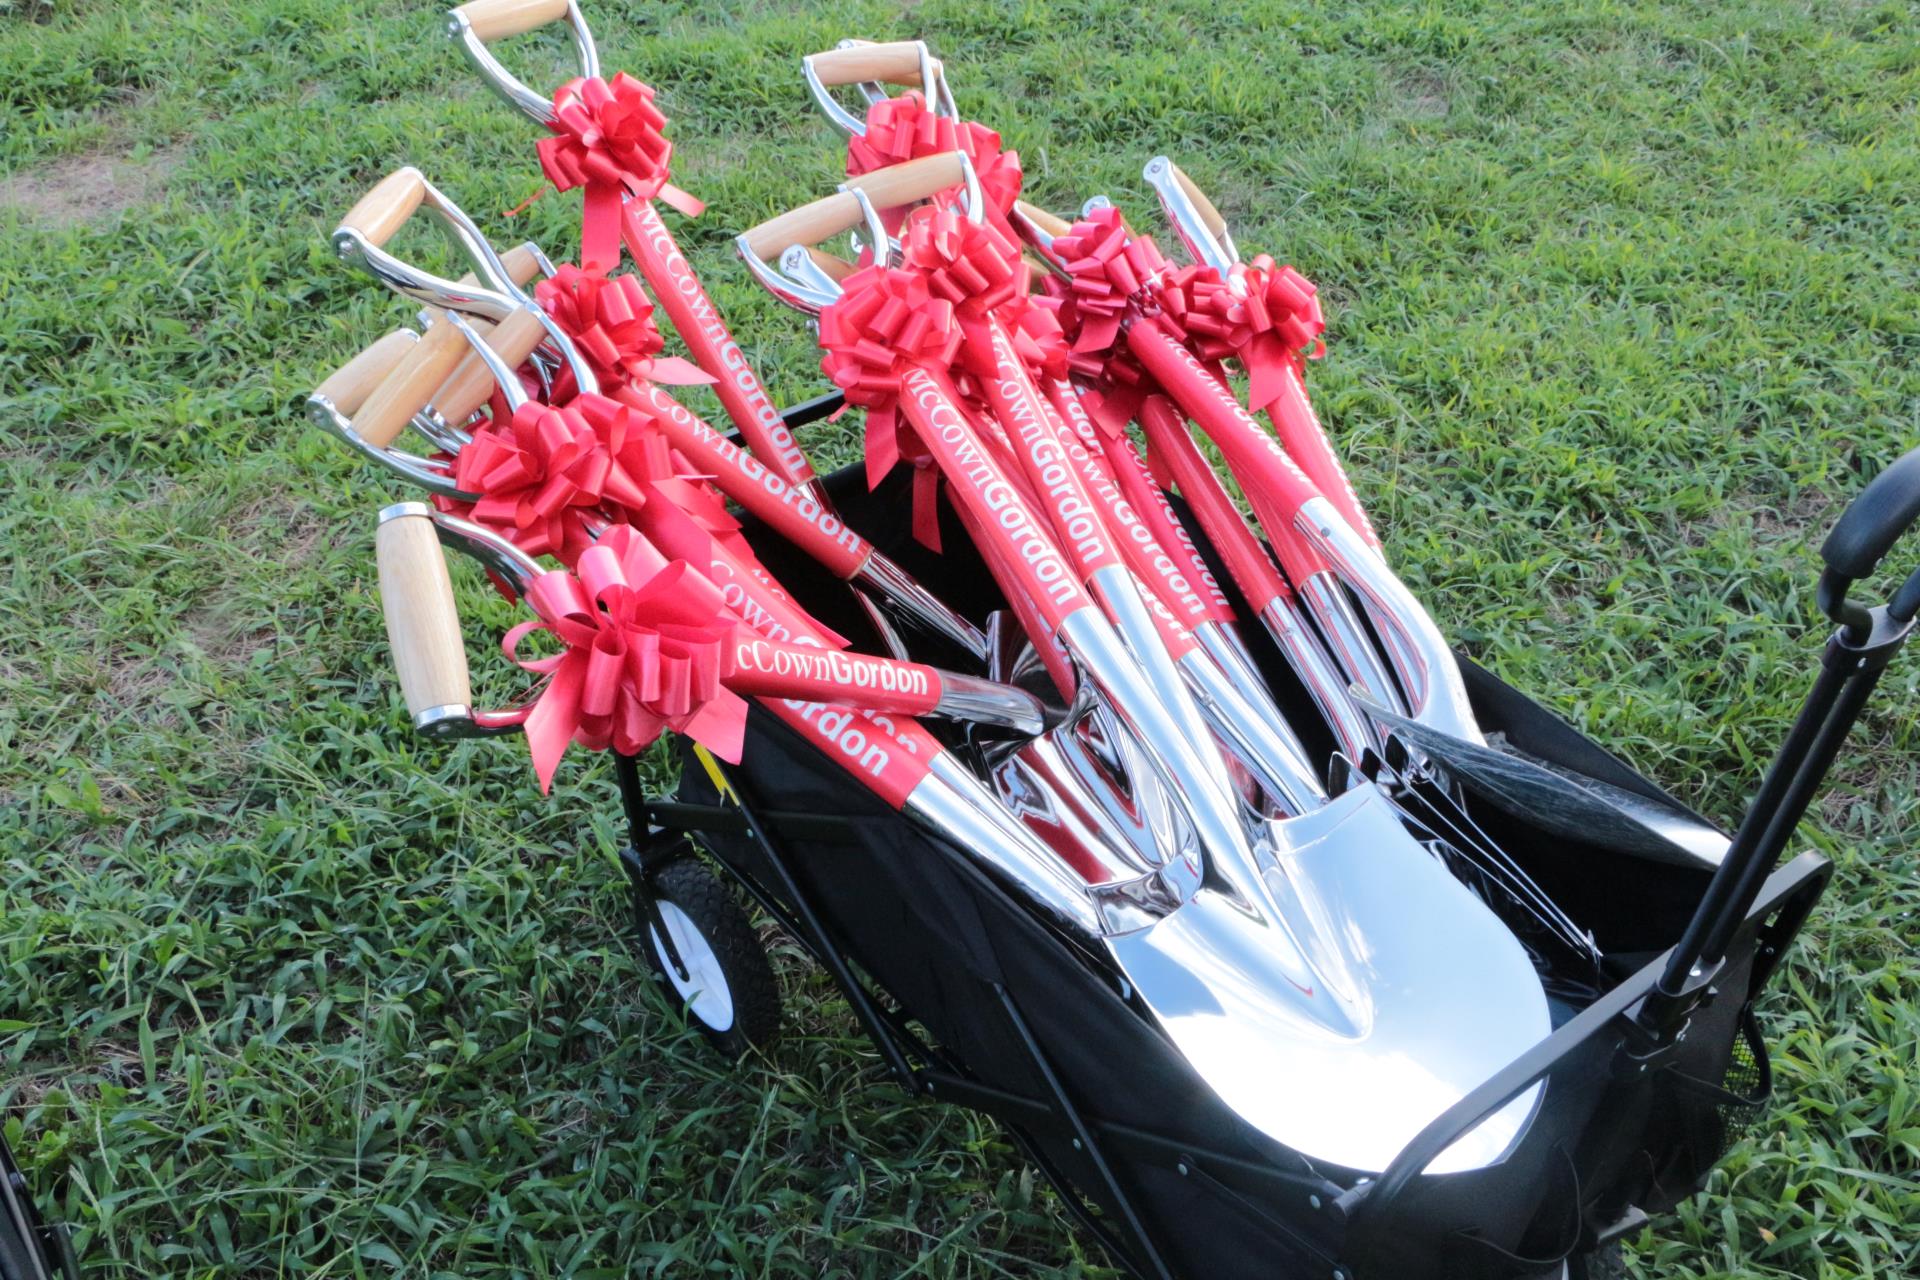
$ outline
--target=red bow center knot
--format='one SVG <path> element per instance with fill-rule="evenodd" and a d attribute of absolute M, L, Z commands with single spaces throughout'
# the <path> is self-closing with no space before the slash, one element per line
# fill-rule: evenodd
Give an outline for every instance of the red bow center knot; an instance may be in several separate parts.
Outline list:
<path fill-rule="evenodd" d="M 925 449 L 897 414 L 902 378 L 908 368 L 916 365 L 944 370 L 950 367 L 964 338 L 953 300 L 936 293 L 927 272 L 869 265 L 844 280 L 842 296 L 822 311 L 819 322 L 822 370 L 845 395 L 847 402 L 867 409 L 865 448 L 869 485 L 875 487 L 902 457 L 918 461 L 928 457 Z"/>
<path fill-rule="evenodd" d="M 1186 267 L 1169 278 L 1161 294 L 1164 309 L 1200 358 L 1213 362 L 1233 356 L 1250 373 L 1250 405 L 1256 412 L 1281 397 L 1284 369 L 1303 375 L 1305 359 L 1323 357 L 1325 322 L 1315 286 L 1291 266 L 1278 266 L 1270 256 L 1260 254 L 1250 264 L 1234 266 L 1226 280 L 1212 267 Z"/>
<path fill-rule="evenodd" d="M 536 301 L 575 344 L 606 391 L 642 381 L 671 385 L 710 383 L 715 379 L 682 358 L 660 356 L 665 341 L 653 318 L 653 305 L 636 277 L 630 275 L 606 276 L 569 265 L 560 266 L 553 277 L 541 280 L 535 287 Z M 563 370 L 550 398 L 562 402 L 571 398 L 576 390 L 571 370 Z"/>
<path fill-rule="evenodd" d="M 721 683 L 730 661 L 729 643 L 737 623 L 713 584 L 684 561 L 668 561 L 631 528 L 617 525 L 581 556 L 574 574 L 560 569 L 540 576 L 526 594 L 538 618 L 515 626 L 501 642 L 505 654 L 524 669 L 550 678 L 523 721 L 534 766 L 544 794 L 569 744 L 635 755 L 667 730 L 684 733 L 730 763 L 740 759 L 747 705 Z M 536 630 L 552 633 L 565 647 L 558 655 L 525 660 L 516 653 L 521 640 Z"/>

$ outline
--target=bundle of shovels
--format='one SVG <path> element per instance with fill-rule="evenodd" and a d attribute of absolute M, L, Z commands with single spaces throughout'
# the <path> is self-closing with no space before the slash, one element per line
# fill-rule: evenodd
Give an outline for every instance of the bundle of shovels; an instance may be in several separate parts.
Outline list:
<path fill-rule="evenodd" d="M 1676 858 L 1720 859 L 1727 837 L 1655 792 L 1550 766 L 1483 734 L 1463 671 L 1427 612 L 1396 576 L 1308 394 L 1326 323 L 1313 283 L 1267 255 L 1244 259 L 1217 208 L 1169 157 L 1150 160 L 1143 175 L 1184 262 L 1170 259 L 1132 212 L 1096 196 L 1070 219 L 1023 201 L 1020 159 L 990 127 L 959 116 L 943 64 L 922 43 L 848 44 L 803 59 L 804 82 L 848 145 L 838 188 L 744 232 L 735 243 L 752 278 L 812 319 L 827 379 L 864 417 L 864 485 L 899 491 L 882 529 L 843 515 L 796 435 L 716 309 L 658 206 L 693 216 L 700 202 L 672 184 L 667 122 L 647 85 L 601 71 L 587 26 L 567 0 L 477 0 L 452 13 L 452 31 L 489 82 L 542 127 L 536 159 L 553 186 L 584 201 L 577 266 L 528 244 L 499 251 L 443 189 L 408 167 L 379 182 L 339 223 L 338 256 L 418 305 L 418 326 L 386 335 L 325 381 L 308 402 L 314 421 L 428 496 L 381 513 L 379 575 L 402 686 L 416 728 L 440 736 L 525 733 L 543 790 L 571 744 L 631 758 L 670 730 L 742 769 L 749 705 L 757 706 L 914 827 L 962 853 L 1110 976 L 1235 1115 L 1290 1150 L 1339 1169 L 1380 1172 L 1428 1125 L 1609 986 L 1608 955 L 1474 816 L 1483 802 L 1562 834 Z M 515 707 L 475 710 L 442 545 L 473 554 L 529 615 L 502 640 L 505 655 L 538 679 Z M 580 74 L 549 94 L 527 87 L 497 60 L 494 43 L 561 19 L 570 23 Z M 1496 1163 L 1528 1126 L 1542 1088 L 1517 1089 L 1425 1165 L 1433 1173 Z M 417 212 L 444 225 L 470 271 L 458 280 L 413 266 L 386 246 Z M 824 623 L 819 587 L 791 588 L 766 564 L 775 539 L 844 584 L 857 639 Z M 681 402 L 689 387 L 718 399 L 725 422 L 708 422 Z M 908 524 L 920 578 L 875 543 L 899 544 Z M 661 311 L 691 358 L 666 356 Z"/>

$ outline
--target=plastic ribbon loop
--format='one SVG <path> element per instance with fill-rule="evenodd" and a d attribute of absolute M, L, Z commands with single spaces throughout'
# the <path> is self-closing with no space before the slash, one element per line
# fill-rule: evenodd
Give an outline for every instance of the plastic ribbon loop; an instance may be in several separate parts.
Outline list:
<path fill-rule="evenodd" d="M 850 178 L 926 156 L 964 151 L 973 165 L 989 210 L 989 220 L 1011 239 L 1014 233 L 1004 218 L 1021 192 L 1023 177 L 1018 152 L 1002 149 L 1001 134 L 977 122 L 956 120 L 934 113 L 920 92 L 909 92 L 870 104 L 864 133 L 849 138 L 846 171 Z M 905 220 L 905 211 L 887 210 L 881 216 L 891 232 Z M 938 202 L 946 204 L 945 192 Z"/>
<path fill-rule="evenodd" d="M 1283 369 L 1303 375 L 1305 359 L 1324 356 L 1322 334 L 1326 328 L 1315 286 L 1291 266 L 1277 266 L 1271 256 L 1259 255 L 1249 265 L 1236 265 L 1229 280 L 1209 266 L 1187 266 L 1169 277 L 1160 291 L 1163 311 L 1197 356 L 1212 363 L 1230 357 L 1237 359 L 1250 375 L 1250 408 L 1256 412 L 1268 407 L 1283 394 Z"/>
<path fill-rule="evenodd" d="M 605 390 L 641 381 L 670 385 L 708 384 L 716 379 L 682 358 L 660 356 L 665 342 L 653 318 L 653 305 L 636 276 L 604 276 L 569 265 L 560 266 L 552 278 L 541 280 L 535 287 L 536 302 L 574 342 Z M 550 399 L 563 404 L 578 391 L 572 370 L 563 368 L 556 377 Z"/>
<path fill-rule="evenodd" d="M 668 181 L 672 144 L 662 134 L 667 119 L 654 102 L 653 88 L 622 72 L 610 82 L 597 77 L 572 79 L 555 91 L 551 125 L 554 136 L 539 142 L 540 163 L 545 174 L 559 192 L 585 187 L 582 262 L 588 270 L 610 271 L 618 262 L 622 197 L 646 200 L 658 197 L 689 217 L 701 213 L 705 204 Z"/>
<path fill-rule="evenodd" d="M 593 544 L 587 524 L 624 520 L 648 501 L 649 489 L 679 479 L 675 461 L 663 437 L 638 410 L 591 395 L 559 408 L 535 402 L 524 403 L 508 420 L 484 423 L 454 458 L 454 480 L 464 491 L 480 496 L 459 513 L 501 532 L 532 556 L 551 554 L 571 565 Z"/>
<path fill-rule="evenodd" d="M 737 623 L 714 586 L 683 561 L 668 562 L 629 527 L 615 526 L 581 557 L 576 573 L 553 571 L 534 581 L 526 598 L 539 617 L 509 630 L 501 645 L 507 656 L 525 670 L 550 677 L 524 721 L 534 768 L 544 794 L 568 745 L 635 755 L 670 730 L 683 733 L 731 763 L 739 761 L 747 711 L 745 702 L 723 686 L 729 640 Z M 565 645 L 563 653 L 547 658 L 523 659 L 516 649 L 534 631 L 549 631 Z"/>
<path fill-rule="evenodd" d="M 1047 297 L 1070 346 L 1072 371 L 1083 380 L 1103 385 L 1116 411 L 1135 402 L 1146 376 L 1119 339 L 1131 310 L 1152 316 L 1162 312 L 1161 287 L 1171 268 L 1150 237 L 1131 236 L 1117 207 L 1096 208 L 1052 241 L 1052 252 L 1065 265 L 1066 279 L 1050 278 L 1045 283 Z"/>
<path fill-rule="evenodd" d="M 925 458 L 925 450 L 897 415 L 901 376 L 911 364 L 945 368 L 952 365 L 963 337 L 952 300 L 935 295 L 925 272 L 868 266 L 843 281 L 843 295 L 820 314 L 819 329 L 823 371 L 844 393 L 848 402 L 867 408 L 866 459 L 869 484 L 875 487 L 901 458 Z"/>

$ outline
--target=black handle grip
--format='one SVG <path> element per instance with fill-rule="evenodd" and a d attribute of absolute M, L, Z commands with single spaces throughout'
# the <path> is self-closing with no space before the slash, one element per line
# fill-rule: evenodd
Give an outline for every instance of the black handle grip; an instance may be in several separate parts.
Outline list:
<path fill-rule="evenodd" d="M 1820 551 L 1830 570 L 1853 581 L 1868 576 L 1901 535 L 1920 517 L 1920 448 L 1915 448 L 1883 470 L 1847 508 L 1829 534 Z"/>

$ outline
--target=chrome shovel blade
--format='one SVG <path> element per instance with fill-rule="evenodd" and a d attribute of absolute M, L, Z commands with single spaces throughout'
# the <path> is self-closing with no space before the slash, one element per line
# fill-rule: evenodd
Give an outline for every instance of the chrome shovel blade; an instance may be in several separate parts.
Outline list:
<path fill-rule="evenodd" d="M 1717 866 L 1727 850 L 1728 837 L 1685 811 L 1591 777 L 1492 744 L 1469 742 L 1361 699 L 1365 713 L 1390 729 L 1417 754 L 1429 758 L 1469 789 L 1548 833 L 1684 866 Z"/>
<path fill-rule="evenodd" d="M 1405 830 L 1384 793 L 1366 783 L 1302 817 L 1273 823 L 1275 855 L 1266 873 L 1273 899 L 1284 904 L 1282 924 L 1261 920 L 1209 886 L 1150 926 L 1106 940 L 1116 960 L 1187 1062 L 1233 1111 L 1268 1136 L 1307 1157 L 1363 1172 L 1379 1172 L 1430 1121 L 1551 1032 L 1546 997 L 1522 947 L 1502 924 Z M 1433 1173 L 1471 1169 L 1497 1162 L 1526 1128 L 1541 1093 L 1537 1085 L 1448 1149 L 1429 1167 Z M 1311 981 L 1301 981 L 1303 951 Z"/>

